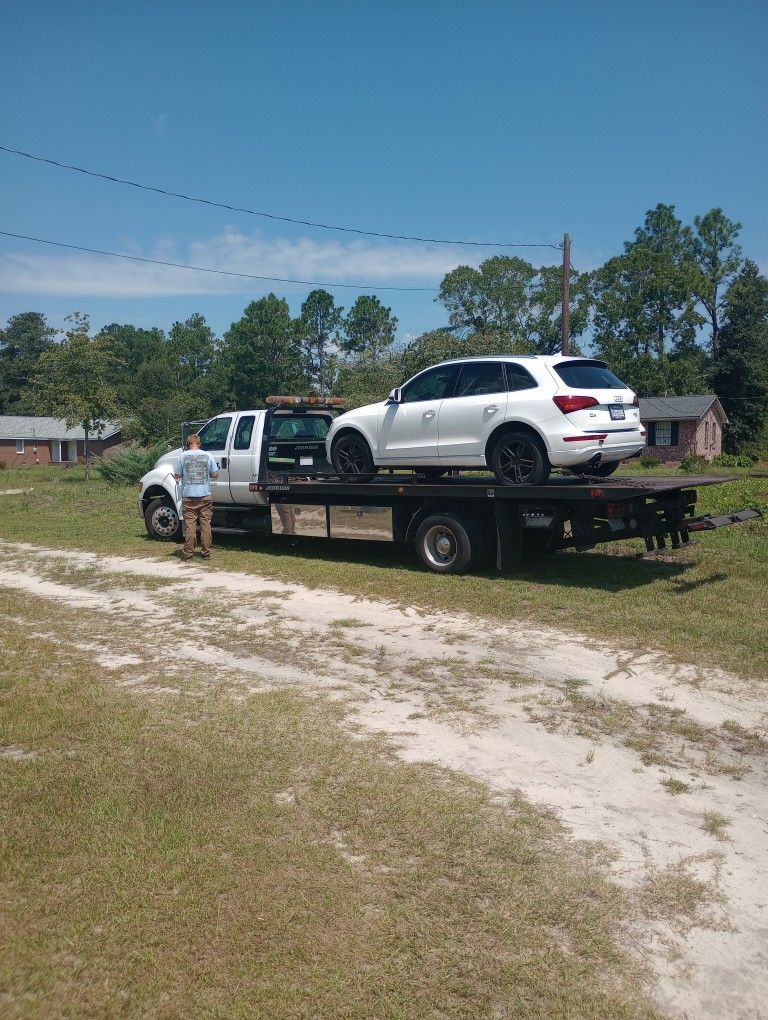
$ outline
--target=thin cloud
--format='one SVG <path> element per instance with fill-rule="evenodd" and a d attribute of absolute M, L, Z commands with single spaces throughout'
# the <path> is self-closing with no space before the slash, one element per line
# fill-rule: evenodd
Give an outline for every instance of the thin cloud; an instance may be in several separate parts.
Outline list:
<path fill-rule="evenodd" d="M 169 117 L 167 113 L 161 113 L 157 118 L 154 124 L 154 131 L 159 134 L 164 134 L 166 131 Z"/>
<path fill-rule="evenodd" d="M 444 274 L 459 264 L 478 264 L 479 254 L 468 260 L 466 251 L 411 244 L 379 244 L 363 241 L 269 240 L 230 229 L 210 239 L 193 242 L 184 252 L 165 239 L 148 252 L 127 244 L 121 249 L 127 254 L 187 263 L 202 267 L 233 272 L 332 283 L 387 285 L 438 285 Z M 84 253 L 55 254 L 39 251 L 19 251 L 0 256 L 0 288 L 3 292 L 65 296 L 145 297 L 182 294 L 253 293 L 275 289 L 290 290 L 290 285 L 212 276 L 187 270 L 128 262 Z"/>

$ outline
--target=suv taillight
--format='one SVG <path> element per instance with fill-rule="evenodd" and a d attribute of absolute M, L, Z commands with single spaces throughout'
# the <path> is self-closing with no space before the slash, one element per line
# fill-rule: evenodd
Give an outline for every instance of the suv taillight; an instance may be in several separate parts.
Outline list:
<path fill-rule="evenodd" d="M 599 405 L 599 401 L 595 397 L 566 395 L 560 396 L 553 396 L 553 400 L 557 407 L 565 414 L 570 413 Z"/>
<path fill-rule="evenodd" d="M 633 406 L 638 407 L 639 409 L 640 404 L 638 395 L 635 395 L 632 402 Z"/>

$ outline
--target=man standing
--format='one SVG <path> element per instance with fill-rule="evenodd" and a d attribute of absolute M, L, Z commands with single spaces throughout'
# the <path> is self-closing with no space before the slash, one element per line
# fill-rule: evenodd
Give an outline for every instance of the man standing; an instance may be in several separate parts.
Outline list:
<path fill-rule="evenodd" d="M 211 525 L 213 506 L 210 481 L 219 477 L 219 465 L 211 454 L 201 449 L 200 435 L 190 434 L 187 440 L 188 449 L 184 451 L 176 462 L 174 476 L 177 482 L 182 482 L 182 497 L 184 532 L 185 539 L 182 554 L 182 560 L 187 561 L 192 558 L 195 549 L 197 528 L 199 523 L 201 534 L 202 558 L 206 560 L 210 558 L 212 540 Z"/>

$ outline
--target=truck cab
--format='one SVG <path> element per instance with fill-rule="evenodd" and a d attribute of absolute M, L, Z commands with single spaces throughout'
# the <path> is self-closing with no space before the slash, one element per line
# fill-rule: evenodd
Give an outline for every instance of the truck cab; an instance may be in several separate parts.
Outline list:
<path fill-rule="evenodd" d="M 332 421 L 331 407 L 313 398 L 269 398 L 274 404 L 265 409 L 227 412 L 218 415 L 204 424 L 198 431 L 202 448 L 212 454 L 220 465 L 219 478 L 211 483 L 215 526 L 262 531 L 266 513 L 255 512 L 257 507 L 266 507 L 269 499 L 264 491 L 254 491 L 254 483 L 267 481 L 277 473 L 309 476 L 332 470 L 326 459 L 325 440 Z M 180 447 L 163 455 L 141 481 L 139 508 L 151 538 L 178 541 L 181 535 L 181 491 L 173 476 L 175 463 L 184 448 Z M 286 403 L 288 399 L 295 401 L 314 399 L 315 403 Z"/>

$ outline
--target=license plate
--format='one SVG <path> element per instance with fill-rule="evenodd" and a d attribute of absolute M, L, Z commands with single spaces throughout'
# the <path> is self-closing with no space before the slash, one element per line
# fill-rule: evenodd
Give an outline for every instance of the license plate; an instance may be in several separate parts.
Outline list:
<path fill-rule="evenodd" d="M 625 420 L 625 407 L 618 405 L 609 405 L 609 409 L 610 415 L 611 420 Z"/>

